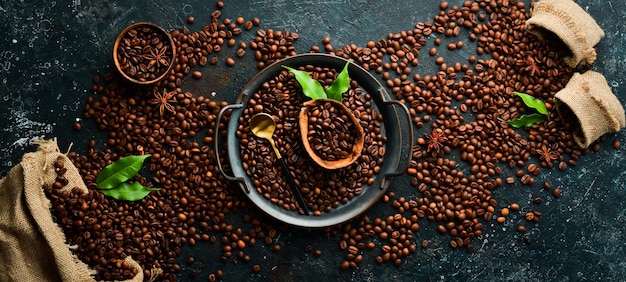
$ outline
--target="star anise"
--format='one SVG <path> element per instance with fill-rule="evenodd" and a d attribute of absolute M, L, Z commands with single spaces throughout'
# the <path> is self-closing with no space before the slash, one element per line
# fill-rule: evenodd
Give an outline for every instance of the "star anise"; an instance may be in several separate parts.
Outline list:
<path fill-rule="evenodd" d="M 147 68 L 149 69 L 156 64 L 158 68 L 162 65 L 164 66 L 168 66 L 169 64 L 168 62 L 169 58 L 165 55 L 166 51 L 166 47 L 164 47 L 160 49 L 150 49 L 149 54 L 143 55 L 143 57 L 149 61 Z"/>
<path fill-rule="evenodd" d="M 439 128 L 434 128 L 431 134 L 425 134 L 426 141 L 427 147 L 427 151 L 430 152 L 434 150 L 435 154 L 440 154 L 444 147 L 443 142 L 445 142 L 449 139 L 445 136 L 443 130 Z"/>
<path fill-rule="evenodd" d="M 557 160 L 559 156 L 557 152 L 552 150 L 544 145 L 543 144 L 541 148 L 536 151 L 540 158 L 540 160 L 545 161 L 548 166 L 551 166 L 551 164 L 553 160 Z"/>
<path fill-rule="evenodd" d="M 164 88 L 163 90 L 163 94 L 159 93 L 158 89 L 156 87 L 154 90 L 154 94 L 155 98 L 148 101 L 151 104 L 160 106 L 159 107 L 159 111 L 161 116 L 163 116 L 165 110 L 167 110 L 174 114 L 175 110 L 173 106 L 169 103 L 174 103 L 177 101 L 171 99 L 178 93 L 175 91 L 167 92 Z"/>
<path fill-rule="evenodd" d="M 529 72 L 531 76 L 534 76 L 537 72 L 537 74 L 540 73 L 540 69 L 538 67 L 534 58 L 530 56 L 529 55 L 525 61 L 529 65 L 523 69 Z"/>

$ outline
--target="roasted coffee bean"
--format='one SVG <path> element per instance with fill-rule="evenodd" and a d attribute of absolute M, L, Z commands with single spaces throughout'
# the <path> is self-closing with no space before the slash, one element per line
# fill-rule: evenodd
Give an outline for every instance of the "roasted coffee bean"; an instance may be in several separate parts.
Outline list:
<path fill-rule="evenodd" d="M 235 61 L 234 59 L 229 57 L 228 59 L 227 57 L 225 62 L 228 67 L 233 67 L 235 65 Z"/>
<path fill-rule="evenodd" d="M 535 214 L 532 212 L 527 212 L 525 215 L 525 219 L 528 221 L 533 221 L 535 218 Z"/>
<path fill-rule="evenodd" d="M 236 52 L 236 56 L 240 58 L 244 57 L 246 52 L 244 48 L 239 48 Z"/>
<path fill-rule="evenodd" d="M 244 29 L 248 31 L 252 29 L 254 25 L 252 21 L 246 21 L 244 25 Z"/>
<path fill-rule="evenodd" d="M 192 74 L 192 77 L 196 79 L 198 79 L 202 78 L 203 74 L 202 76 L 202 72 L 198 71 L 194 71 Z"/>
<path fill-rule="evenodd" d="M 524 240 L 522 241 L 526 244 L 530 244 L 532 242 L 532 238 L 528 235 L 525 235 L 522 240 Z"/>
<path fill-rule="evenodd" d="M 80 131 L 82 129 L 82 125 L 81 123 L 77 121 L 77 123 L 76 121 L 73 125 L 73 129 L 76 131 Z"/>
<path fill-rule="evenodd" d="M 508 208 L 502 208 L 501 213 L 502 216 L 508 216 L 510 212 Z"/>

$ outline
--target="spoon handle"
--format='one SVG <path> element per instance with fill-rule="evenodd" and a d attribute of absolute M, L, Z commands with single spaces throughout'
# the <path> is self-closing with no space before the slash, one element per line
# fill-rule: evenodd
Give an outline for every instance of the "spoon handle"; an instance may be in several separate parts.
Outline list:
<path fill-rule="evenodd" d="M 299 205 L 303 210 L 305 215 L 309 215 L 309 212 L 302 196 L 290 172 L 290 171 L 283 158 L 278 158 L 278 162 L 281 164 L 283 171 L 286 176 L 288 184 L 290 185 L 292 189 L 292 193 L 294 193 Z"/>

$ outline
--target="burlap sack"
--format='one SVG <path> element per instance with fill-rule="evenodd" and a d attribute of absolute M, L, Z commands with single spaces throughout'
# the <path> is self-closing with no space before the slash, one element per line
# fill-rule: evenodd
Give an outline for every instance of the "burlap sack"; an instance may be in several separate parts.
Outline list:
<path fill-rule="evenodd" d="M 64 154 L 60 153 L 55 140 L 35 142 L 39 146 L 38 151 L 24 155 L 21 163 L 12 168 L 7 176 L 0 180 L 0 281 L 95 281 L 93 277 L 95 272 L 82 262 L 71 252 L 61 228 L 53 221 L 50 211 L 50 203 L 45 194 L 43 189 L 49 189 L 57 176 L 54 166 L 55 161 L 63 162 L 67 171 L 64 176 L 70 181 L 63 189 L 71 189 L 75 187 L 87 191 L 86 187 L 76 168 Z M 138 264 L 128 256 L 127 260 L 131 266 L 138 268 L 138 275 L 131 281 L 143 281 L 143 272 Z"/>
<path fill-rule="evenodd" d="M 611 132 L 616 132 L 625 127 L 626 123 L 626 119 L 624 110 L 620 102 L 611 90 L 604 76 L 598 72 L 588 71 L 583 74 L 575 73 L 565 87 L 555 95 L 555 102 L 557 111 L 563 119 L 572 120 L 576 121 L 577 125 L 574 132 L 574 139 L 580 147 L 586 148 L 592 143 L 606 133 Z"/>
<path fill-rule="evenodd" d="M 531 16 L 526 22 L 526 31 L 531 33 L 542 39 L 549 37 L 553 34 L 557 36 L 567 47 L 572 54 L 564 58 L 564 62 L 568 65 L 573 68 L 582 62 L 590 65 L 595 62 L 597 55 L 594 46 L 605 36 L 604 32 L 591 16 L 572 0 L 540 0 L 534 6 Z"/>

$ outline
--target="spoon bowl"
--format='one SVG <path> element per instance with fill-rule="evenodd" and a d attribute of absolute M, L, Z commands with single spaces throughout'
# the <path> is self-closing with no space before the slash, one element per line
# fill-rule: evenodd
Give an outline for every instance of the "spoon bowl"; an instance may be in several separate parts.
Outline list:
<path fill-rule="evenodd" d="M 253 134 L 258 137 L 265 139 L 269 141 L 277 156 L 280 160 L 282 158 L 279 151 L 276 147 L 273 139 L 273 135 L 276 128 L 276 123 L 274 119 L 268 114 L 264 113 L 260 113 L 253 116 L 250 121 L 250 129 Z"/>

